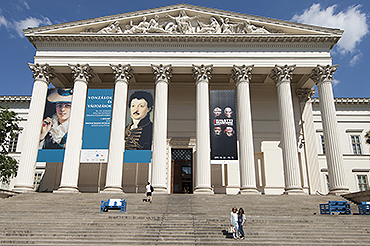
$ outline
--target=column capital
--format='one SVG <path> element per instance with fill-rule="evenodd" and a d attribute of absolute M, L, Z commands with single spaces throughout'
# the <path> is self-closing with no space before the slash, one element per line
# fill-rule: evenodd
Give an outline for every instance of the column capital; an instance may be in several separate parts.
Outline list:
<path fill-rule="evenodd" d="M 164 66 L 163 64 L 157 65 L 155 65 L 151 64 L 152 70 L 155 76 L 155 79 L 156 83 L 160 81 L 168 83 L 170 80 L 172 76 L 172 69 L 171 65 Z"/>
<path fill-rule="evenodd" d="M 82 81 L 86 83 L 89 83 L 90 81 L 94 76 L 93 71 L 88 64 L 83 65 L 77 64 L 78 65 L 73 65 L 69 64 L 70 69 L 72 70 L 73 78 L 76 82 L 76 80 Z"/>
<path fill-rule="evenodd" d="M 251 73 L 254 67 L 254 65 L 248 66 L 245 65 L 239 66 L 234 65 L 232 70 L 232 74 L 231 76 L 235 83 L 238 84 L 241 82 L 250 82 L 251 76 L 252 78 L 252 73 Z"/>
<path fill-rule="evenodd" d="M 290 82 L 292 78 L 293 72 L 296 66 L 296 65 L 287 66 L 289 65 L 282 66 L 276 65 L 275 66 L 272 70 L 270 75 L 269 76 L 276 84 L 277 85 L 284 81 L 285 82 Z"/>
<path fill-rule="evenodd" d="M 133 79 L 133 75 L 131 66 L 129 64 L 125 65 L 117 64 L 119 65 L 114 65 L 110 64 L 111 69 L 112 69 L 114 74 L 115 82 L 119 81 L 123 81 L 127 83 L 132 77 Z"/>
<path fill-rule="evenodd" d="M 196 81 L 197 82 L 201 80 L 207 80 L 207 81 L 211 79 L 212 75 L 211 74 L 213 70 L 213 65 L 210 65 L 206 66 L 203 64 L 199 66 L 193 64 L 193 70 L 192 68 L 193 73 L 193 77 Z"/>
<path fill-rule="evenodd" d="M 315 93 L 316 90 L 314 89 L 310 89 L 306 88 L 308 89 L 298 89 L 297 88 L 296 93 L 299 99 L 299 102 L 306 102 L 310 100 Z"/>
<path fill-rule="evenodd" d="M 54 70 L 47 64 L 39 65 L 38 63 L 34 64 L 28 63 L 29 67 L 33 73 L 33 76 L 34 80 L 37 80 L 45 82 L 47 84 L 49 84 L 52 79 L 56 77 Z"/>
<path fill-rule="evenodd" d="M 332 82 L 331 81 L 333 78 L 333 74 L 336 70 L 338 66 L 339 65 L 327 65 L 325 66 L 317 65 L 317 67 L 313 69 L 310 75 L 308 76 L 317 84 L 326 81 Z"/>

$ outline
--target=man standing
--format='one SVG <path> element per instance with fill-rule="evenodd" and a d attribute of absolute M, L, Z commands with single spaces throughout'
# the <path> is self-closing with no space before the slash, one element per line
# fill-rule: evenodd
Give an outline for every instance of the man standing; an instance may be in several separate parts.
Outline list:
<path fill-rule="evenodd" d="M 125 150 L 150 150 L 152 142 L 152 127 L 153 123 L 150 121 L 149 116 L 153 106 L 153 98 L 150 92 L 144 91 L 135 91 L 131 96 L 129 100 L 130 114 L 132 122 L 126 126 L 125 135 Z"/>

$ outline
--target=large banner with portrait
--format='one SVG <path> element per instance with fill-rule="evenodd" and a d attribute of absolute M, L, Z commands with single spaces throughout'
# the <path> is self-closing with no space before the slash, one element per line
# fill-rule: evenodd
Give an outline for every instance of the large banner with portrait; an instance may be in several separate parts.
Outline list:
<path fill-rule="evenodd" d="M 211 147 L 211 157 L 212 163 L 216 163 L 220 162 L 237 160 L 237 132 L 236 123 L 235 100 L 235 90 L 210 90 L 210 113 Z"/>
<path fill-rule="evenodd" d="M 129 90 L 128 97 L 127 116 L 126 120 L 125 135 L 125 146 L 124 163 L 151 163 L 151 148 L 152 142 L 153 120 L 153 98 L 154 90 Z"/>
<path fill-rule="evenodd" d="M 47 100 L 45 105 L 44 114 L 39 141 L 39 148 L 37 160 L 39 162 L 63 162 L 65 145 L 67 140 L 70 114 L 72 99 L 72 89 L 49 89 L 47 95 Z"/>

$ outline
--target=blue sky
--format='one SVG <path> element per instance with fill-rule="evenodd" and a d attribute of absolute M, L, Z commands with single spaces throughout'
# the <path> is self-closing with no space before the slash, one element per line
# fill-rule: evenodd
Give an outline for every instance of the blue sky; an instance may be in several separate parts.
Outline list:
<path fill-rule="evenodd" d="M 80 20 L 170 5 L 184 3 L 254 15 L 323 26 L 340 28 L 345 31 L 342 38 L 332 51 L 333 63 L 339 65 L 338 69 L 334 75 L 334 96 L 339 97 L 370 97 L 370 82 L 368 74 L 370 59 L 369 25 L 370 1 L 366 0 L 353 1 L 349 0 L 324 0 L 320 1 L 304 0 L 221 0 L 206 1 L 202 0 L 190 0 L 185 2 L 166 0 L 151 1 L 147 0 L 108 0 L 104 1 L 98 0 L 0 0 L 0 47 L 1 51 L 0 66 L 1 85 L 0 90 L 0 95 L 31 95 L 33 82 L 32 74 L 28 67 L 27 63 L 33 63 L 33 57 L 35 53 L 35 49 L 22 34 L 21 30 L 27 28 Z"/>

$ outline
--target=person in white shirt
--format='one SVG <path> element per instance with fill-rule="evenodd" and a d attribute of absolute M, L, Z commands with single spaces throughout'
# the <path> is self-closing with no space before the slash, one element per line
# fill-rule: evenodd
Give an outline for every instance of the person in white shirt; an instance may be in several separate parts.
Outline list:
<path fill-rule="evenodd" d="M 146 186 L 146 190 L 145 192 L 147 197 L 146 201 L 151 203 L 152 201 L 152 192 L 153 188 L 150 184 L 150 182 L 148 182 Z"/>
<path fill-rule="evenodd" d="M 235 239 L 239 239 L 238 234 L 238 218 L 237 209 L 238 208 L 234 207 L 233 206 L 232 211 L 230 214 L 231 227 L 232 226 L 234 227 L 233 234 L 233 238 Z"/>

